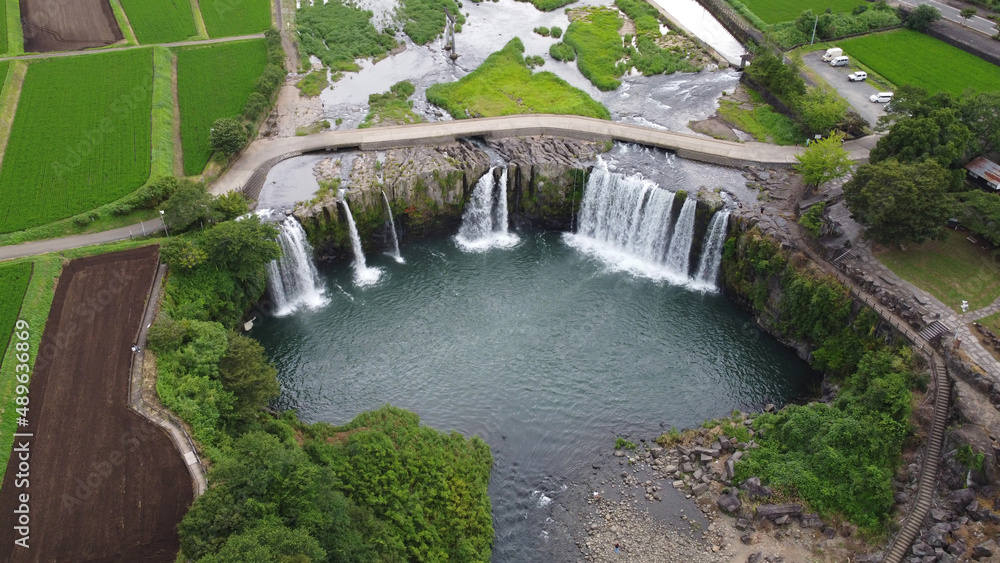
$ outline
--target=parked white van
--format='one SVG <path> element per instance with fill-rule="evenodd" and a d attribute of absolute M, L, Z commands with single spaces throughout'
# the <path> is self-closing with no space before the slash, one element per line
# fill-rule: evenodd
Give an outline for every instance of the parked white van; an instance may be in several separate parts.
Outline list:
<path fill-rule="evenodd" d="M 893 97 L 893 92 L 880 92 L 870 96 L 870 101 L 873 103 L 887 103 L 891 101 Z"/>
<path fill-rule="evenodd" d="M 847 66 L 849 63 L 849 58 L 846 56 L 837 56 L 832 59 L 829 64 L 834 67 L 841 66 Z"/>
<path fill-rule="evenodd" d="M 822 61 L 828 62 L 835 58 L 843 55 L 843 49 L 834 47 L 826 50 L 825 54 L 822 57 Z"/>

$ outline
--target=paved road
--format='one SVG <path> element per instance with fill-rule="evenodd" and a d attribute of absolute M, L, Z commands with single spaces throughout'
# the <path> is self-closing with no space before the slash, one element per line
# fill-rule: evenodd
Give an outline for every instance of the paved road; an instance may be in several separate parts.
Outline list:
<path fill-rule="evenodd" d="M 16 245 L 0 246 L 0 260 L 5 260 L 89 246 L 128 239 L 134 236 L 143 236 L 143 228 L 146 234 L 151 234 L 164 230 L 161 220 L 157 219 L 126 227 L 95 233 L 76 235 L 55 239 L 29 242 Z"/>
<path fill-rule="evenodd" d="M 943 18 L 968 27 L 968 28 L 991 36 L 997 33 L 996 27 L 992 21 L 975 15 L 966 22 L 960 15 L 960 10 L 943 3 L 933 0 L 899 0 L 900 3 L 914 7 L 918 5 L 925 4 L 930 5 L 938 9 L 941 13 Z"/>
<path fill-rule="evenodd" d="M 611 139 L 671 150 L 684 158 L 719 164 L 738 166 L 753 164 L 787 166 L 796 163 L 795 156 L 804 148 L 779 146 L 760 143 L 739 143 L 661 130 L 655 130 L 635 125 L 576 116 L 535 114 L 426 123 L 392 127 L 326 132 L 308 136 L 258 140 L 251 144 L 231 167 L 212 187 L 212 193 L 219 194 L 241 189 L 259 167 L 270 161 L 309 152 L 346 148 L 382 149 L 450 141 L 458 137 L 505 137 L 543 134 L 581 139 Z M 855 160 L 867 160 L 870 143 L 858 142 L 847 146 Z"/>
<path fill-rule="evenodd" d="M 870 102 L 869 97 L 880 90 L 869 82 L 850 82 L 847 77 L 854 69 L 847 67 L 831 67 L 829 63 L 821 61 L 823 50 L 803 55 L 803 62 L 834 88 L 855 109 L 874 127 L 879 117 L 885 115 L 884 104 Z"/>
<path fill-rule="evenodd" d="M 0 57 L 0 61 L 42 59 L 47 58 L 66 57 L 97 54 L 115 51 L 120 51 L 158 46 L 169 47 L 174 47 L 211 44 L 253 39 L 259 39 L 264 37 L 263 33 L 258 34 L 201 40 L 194 40 L 160 44 L 132 45 L 117 47 L 76 51 L 65 51 L 15 56 L 11 57 Z"/>

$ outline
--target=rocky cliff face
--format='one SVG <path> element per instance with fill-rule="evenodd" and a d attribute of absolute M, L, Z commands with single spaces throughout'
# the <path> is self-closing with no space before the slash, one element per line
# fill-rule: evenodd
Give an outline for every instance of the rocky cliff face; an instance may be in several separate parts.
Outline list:
<path fill-rule="evenodd" d="M 295 209 L 321 259 L 333 260 L 349 256 L 350 248 L 344 208 L 337 204 L 337 187 L 348 189 L 346 195 L 366 251 L 378 251 L 389 246 L 388 212 L 381 194 L 384 190 L 396 222 L 396 229 L 402 243 L 456 232 L 461 221 L 461 214 L 478 180 L 494 165 L 505 163 L 508 168 L 508 205 L 513 226 L 566 230 L 570 228 L 580 203 L 589 168 L 604 147 L 597 143 L 549 137 L 526 137 L 475 143 L 464 141 L 442 146 L 423 146 L 362 153 L 345 167 L 331 157 L 317 165 L 314 172 L 321 185 L 331 186 L 310 202 Z"/>

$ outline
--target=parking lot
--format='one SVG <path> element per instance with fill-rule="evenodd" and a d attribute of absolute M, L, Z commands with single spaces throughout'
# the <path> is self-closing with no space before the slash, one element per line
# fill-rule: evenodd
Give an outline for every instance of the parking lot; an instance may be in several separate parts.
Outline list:
<path fill-rule="evenodd" d="M 885 104 L 870 102 L 869 97 L 878 92 L 878 88 L 867 82 L 850 82 L 847 77 L 854 71 L 850 66 L 832 67 L 828 63 L 821 60 L 824 50 L 803 55 L 803 62 L 834 88 L 865 119 L 874 127 L 879 117 L 885 115 L 884 108 Z"/>

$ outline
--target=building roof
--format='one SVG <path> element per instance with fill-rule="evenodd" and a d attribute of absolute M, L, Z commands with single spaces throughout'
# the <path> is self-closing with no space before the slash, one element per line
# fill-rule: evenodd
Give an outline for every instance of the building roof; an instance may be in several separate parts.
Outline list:
<path fill-rule="evenodd" d="M 977 157 L 965 165 L 965 168 L 969 170 L 975 176 L 983 179 L 995 186 L 1000 184 L 1000 165 L 989 160 L 983 157 Z"/>

